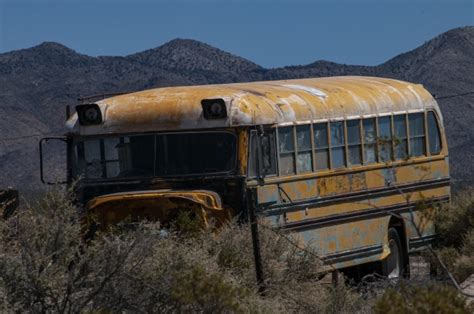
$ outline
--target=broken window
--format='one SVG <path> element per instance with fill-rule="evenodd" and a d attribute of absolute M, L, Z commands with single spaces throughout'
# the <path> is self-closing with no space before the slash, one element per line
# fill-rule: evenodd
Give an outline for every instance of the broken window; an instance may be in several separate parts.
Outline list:
<path fill-rule="evenodd" d="M 276 175 L 276 160 L 275 137 L 275 129 L 264 130 L 264 134 L 261 136 L 262 152 L 262 175 Z M 249 177 L 257 177 L 257 142 L 258 138 L 256 133 L 251 133 L 250 145 L 249 164 Z"/>
<path fill-rule="evenodd" d="M 364 159 L 366 164 L 374 163 L 377 161 L 376 150 L 376 141 L 377 137 L 375 125 L 375 118 L 372 118 L 363 120 L 364 140 Z"/>
<path fill-rule="evenodd" d="M 310 125 L 302 125 L 296 127 L 297 147 L 297 169 L 298 173 L 305 173 L 313 171 L 313 163 L 312 150 Z"/>
<path fill-rule="evenodd" d="M 362 148 L 361 148 L 360 125 L 360 120 L 358 119 L 356 120 L 349 120 L 345 123 L 347 123 L 348 151 L 349 157 L 348 155 L 348 160 L 350 165 L 360 165 L 361 163 Z"/>
<path fill-rule="evenodd" d="M 330 124 L 331 136 L 331 162 L 332 168 L 339 168 L 345 166 L 345 149 L 344 126 L 344 122 L 333 122 Z"/>
<path fill-rule="evenodd" d="M 294 145 L 293 128 L 291 127 L 283 127 L 278 129 L 279 148 L 280 164 L 280 174 L 283 175 L 295 174 L 295 166 Z"/>
<path fill-rule="evenodd" d="M 392 160 L 392 137 L 391 120 L 391 116 L 386 116 L 378 118 L 379 136 L 379 154 L 381 162 L 386 162 Z"/>
<path fill-rule="evenodd" d="M 313 125 L 315 153 L 316 159 L 316 170 L 323 170 L 329 168 L 329 156 L 328 133 L 328 128 L 327 123 L 319 123 Z"/>

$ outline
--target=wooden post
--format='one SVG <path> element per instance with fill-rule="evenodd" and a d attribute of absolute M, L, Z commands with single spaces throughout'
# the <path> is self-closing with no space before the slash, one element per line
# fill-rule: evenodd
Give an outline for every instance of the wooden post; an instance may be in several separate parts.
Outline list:
<path fill-rule="evenodd" d="M 261 257 L 260 246 L 258 228 L 258 221 L 255 212 L 255 203 L 254 194 L 252 190 L 248 190 L 247 200 L 248 199 L 247 205 L 251 232 L 254 257 L 256 276 L 257 282 L 259 289 L 258 289 L 261 294 L 264 294 L 265 288 L 263 268 L 262 259 Z"/>

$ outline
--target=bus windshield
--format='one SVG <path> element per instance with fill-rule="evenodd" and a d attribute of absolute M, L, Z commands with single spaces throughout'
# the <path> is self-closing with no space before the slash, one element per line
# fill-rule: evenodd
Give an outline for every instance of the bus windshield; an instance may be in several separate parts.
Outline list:
<path fill-rule="evenodd" d="M 131 177 L 173 176 L 230 172 L 234 169 L 236 158 L 236 138 L 233 134 L 226 132 L 210 132 L 206 133 L 182 133 L 151 135 L 125 136 L 88 139 L 78 142 L 75 146 L 75 160 L 74 175 L 88 179 Z"/>

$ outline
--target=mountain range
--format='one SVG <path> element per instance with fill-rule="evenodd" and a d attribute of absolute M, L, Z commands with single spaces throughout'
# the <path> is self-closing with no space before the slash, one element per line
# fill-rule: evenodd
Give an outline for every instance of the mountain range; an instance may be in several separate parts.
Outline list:
<path fill-rule="evenodd" d="M 76 104 L 79 97 L 88 95 L 140 90 L 154 87 L 300 78 L 342 75 L 364 75 L 389 77 L 423 84 L 436 97 L 443 113 L 449 143 L 451 172 L 456 185 L 474 185 L 474 159 L 474 94 L 445 98 L 447 96 L 474 92 L 474 26 L 468 26 L 443 33 L 411 51 L 401 54 L 377 66 L 360 66 L 341 64 L 322 60 L 306 65 L 267 69 L 245 59 L 198 41 L 186 39 L 175 39 L 157 48 L 126 56 L 107 56 L 93 57 L 81 54 L 58 43 L 46 42 L 34 47 L 0 54 L 0 113 L 3 118 L 0 123 L 0 189 L 9 186 L 25 191 L 35 191 L 41 188 L 39 173 L 38 139 L 45 134 L 60 134 L 64 132 L 65 106 Z"/>

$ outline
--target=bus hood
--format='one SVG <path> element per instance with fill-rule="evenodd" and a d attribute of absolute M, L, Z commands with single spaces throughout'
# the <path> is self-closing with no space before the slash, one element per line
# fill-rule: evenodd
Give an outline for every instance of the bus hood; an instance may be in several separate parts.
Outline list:
<path fill-rule="evenodd" d="M 217 227 L 230 220 L 232 216 L 231 209 L 222 207 L 221 197 L 216 192 L 205 190 L 168 190 L 161 190 L 134 191 L 102 195 L 91 199 L 86 205 L 88 216 L 93 218 L 95 222 L 99 224 L 100 229 L 122 222 L 157 221 L 164 225 L 166 225 L 175 218 L 182 211 L 188 211 L 202 223 L 202 227 L 206 228 L 211 224 Z"/>

